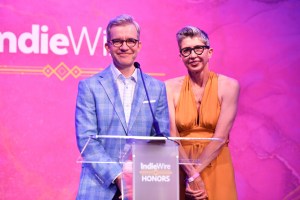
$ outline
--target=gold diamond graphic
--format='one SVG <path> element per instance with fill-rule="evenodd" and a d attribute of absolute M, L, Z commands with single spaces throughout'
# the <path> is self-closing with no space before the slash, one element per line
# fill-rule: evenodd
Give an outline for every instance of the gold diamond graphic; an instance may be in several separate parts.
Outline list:
<path fill-rule="evenodd" d="M 50 77 L 54 72 L 53 68 L 49 65 L 46 65 L 43 69 L 42 71 L 45 76 Z"/>
<path fill-rule="evenodd" d="M 71 75 L 72 73 L 73 77 L 78 78 L 80 75 L 81 77 L 82 71 L 78 66 L 74 66 L 71 71 Z"/>
<path fill-rule="evenodd" d="M 55 69 L 55 73 L 60 80 L 62 80 L 66 79 L 69 74 L 70 74 L 70 70 L 64 63 L 60 63 Z"/>

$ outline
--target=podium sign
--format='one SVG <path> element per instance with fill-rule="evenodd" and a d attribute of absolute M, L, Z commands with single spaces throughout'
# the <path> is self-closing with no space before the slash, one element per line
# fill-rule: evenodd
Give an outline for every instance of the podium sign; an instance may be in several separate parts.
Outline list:
<path fill-rule="evenodd" d="M 161 200 L 170 199 L 175 200 L 179 200 L 179 178 L 178 151 L 178 147 L 177 143 L 168 140 L 163 143 L 136 143 L 132 146 L 133 166 L 133 200 L 154 200 L 152 199 Z"/>

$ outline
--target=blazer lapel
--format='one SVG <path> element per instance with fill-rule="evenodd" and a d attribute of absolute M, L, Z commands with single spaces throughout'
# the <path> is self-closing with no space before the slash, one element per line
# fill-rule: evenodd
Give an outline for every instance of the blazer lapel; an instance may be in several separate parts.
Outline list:
<path fill-rule="evenodd" d="M 143 104 L 143 102 L 146 98 L 146 93 L 143 84 L 141 76 L 141 72 L 142 71 L 138 70 L 138 74 L 136 88 L 135 88 L 133 100 L 131 110 L 131 114 L 128 126 L 128 132 L 132 127 L 141 108 Z M 147 89 L 149 88 L 150 80 L 146 77 L 148 76 L 144 76 L 145 86 L 146 84 Z M 150 112 L 149 114 L 151 114 Z"/>
<path fill-rule="evenodd" d="M 125 118 L 125 116 L 122 104 L 117 86 L 112 74 L 110 67 L 107 67 L 100 75 L 99 80 L 109 99 L 116 113 L 119 118 L 127 136 L 127 126 Z"/>

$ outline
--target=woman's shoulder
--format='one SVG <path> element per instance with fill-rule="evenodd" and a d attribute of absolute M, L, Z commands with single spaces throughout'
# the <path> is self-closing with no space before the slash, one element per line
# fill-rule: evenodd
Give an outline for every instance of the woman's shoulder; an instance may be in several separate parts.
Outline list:
<path fill-rule="evenodd" d="M 185 76 L 179 76 L 181 77 L 177 77 L 170 79 L 169 79 L 165 81 L 167 93 L 168 97 L 172 99 L 175 98 L 176 100 L 180 92 Z"/>
<path fill-rule="evenodd" d="M 165 81 L 166 86 L 171 88 L 176 87 L 182 84 L 183 80 L 184 80 L 185 76 L 181 76 L 173 78 L 172 78 Z"/>
<path fill-rule="evenodd" d="M 219 92 L 222 94 L 234 94 L 239 93 L 240 87 L 238 80 L 221 74 L 218 74 L 218 84 Z"/>
<path fill-rule="evenodd" d="M 218 81 L 220 86 L 229 87 L 239 87 L 239 83 L 238 80 L 224 75 L 222 74 L 218 74 Z"/>

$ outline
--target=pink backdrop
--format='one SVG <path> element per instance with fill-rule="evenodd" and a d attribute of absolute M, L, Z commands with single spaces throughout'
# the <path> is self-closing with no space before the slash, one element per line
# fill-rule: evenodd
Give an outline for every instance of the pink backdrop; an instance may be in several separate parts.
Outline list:
<path fill-rule="evenodd" d="M 232 131 L 230 147 L 232 152 L 235 169 L 239 199 L 300 199 L 300 163 L 299 159 L 300 145 L 299 87 L 300 39 L 300 2 L 296 0 L 215 0 L 141 1 L 137 0 L 121 1 L 84 0 L 70 1 L 45 1 L 32 0 L 30 4 L 19 0 L 10 1 L 2 0 L 0 4 L 0 182 L 0 199 L 74 199 L 78 186 L 80 167 L 76 162 L 79 153 L 76 146 L 74 126 L 74 112 L 78 81 L 99 71 L 109 64 L 110 58 L 103 49 L 103 42 L 106 36 L 104 30 L 109 19 L 119 14 L 126 13 L 133 15 L 142 27 L 141 37 L 143 48 L 138 58 L 144 71 L 162 80 L 185 74 L 185 68 L 179 59 L 175 35 L 176 31 L 185 25 L 196 25 L 208 32 L 214 50 L 214 56 L 210 66 L 212 70 L 239 79 L 241 86 L 241 94 L 238 115 Z"/>

